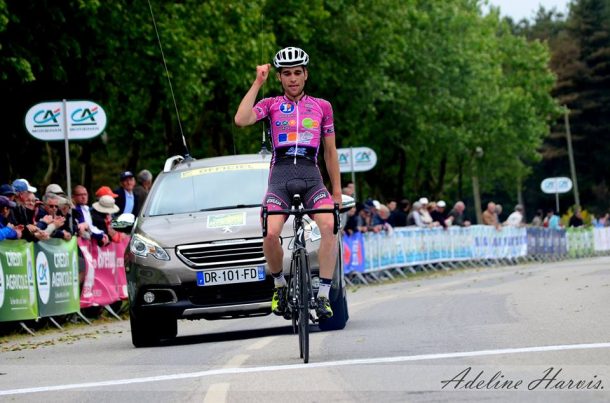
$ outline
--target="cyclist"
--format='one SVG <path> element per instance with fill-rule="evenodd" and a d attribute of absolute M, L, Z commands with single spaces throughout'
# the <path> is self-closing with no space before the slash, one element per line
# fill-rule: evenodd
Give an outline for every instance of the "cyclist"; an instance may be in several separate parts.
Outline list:
<path fill-rule="evenodd" d="M 341 190 L 339 166 L 335 138 L 332 107 L 328 101 L 305 94 L 304 89 L 308 76 L 309 55 L 300 48 L 288 47 L 278 51 L 273 60 L 277 78 L 281 83 L 284 92 L 282 96 L 266 98 L 255 104 L 257 94 L 269 76 L 270 64 L 258 65 L 256 78 L 241 102 L 235 116 L 235 124 L 240 127 L 249 126 L 267 117 L 270 123 L 273 151 L 267 192 L 262 203 L 270 210 L 289 209 L 293 194 L 297 192 L 301 195 L 305 208 L 333 208 L 334 203 L 341 203 Z M 319 251 L 320 281 L 316 310 L 317 316 L 322 320 L 332 317 L 329 295 L 336 258 L 336 238 L 332 231 L 334 222 L 332 214 L 315 214 L 313 218 L 320 229 L 321 238 Z M 283 251 L 279 238 L 287 216 L 271 214 L 268 218 L 268 230 L 263 242 L 263 250 L 270 270 L 274 278 L 275 289 L 272 301 L 272 311 L 278 315 L 285 315 L 287 284 L 283 272 Z M 317 162 L 319 147 L 323 143 L 325 164 L 332 184 L 332 194 L 325 188 Z M 297 185 L 302 187 L 295 190 Z"/>

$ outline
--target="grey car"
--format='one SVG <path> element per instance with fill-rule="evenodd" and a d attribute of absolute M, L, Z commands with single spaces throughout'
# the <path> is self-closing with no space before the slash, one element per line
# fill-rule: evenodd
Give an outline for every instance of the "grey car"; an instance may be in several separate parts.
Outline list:
<path fill-rule="evenodd" d="M 271 155 L 266 153 L 192 160 L 176 156 L 167 160 L 163 172 L 157 177 L 144 206 L 133 227 L 131 240 L 125 256 L 129 295 L 132 342 L 137 347 L 155 345 L 163 339 L 170 339 L 177 336 L 177 319 L 225 319 L 267 315 L 271 313 L 271 301 L 274 285 L 263 254 L 260 215 L 261 203 L 266 189 Z M 319 325 L 322 330 L 342 329 L 349 319 L 341 253 L 341 241 L 331 292 L 333 318 Z M 306 228 L 314 290 L 318 283 L 318 259 L 319 233 L 313 221 L 309 220 Z M 288 221 L 281 236 L 284 253 L 284 268 L 288 276 L 293 238 L 292 225 Z"/>

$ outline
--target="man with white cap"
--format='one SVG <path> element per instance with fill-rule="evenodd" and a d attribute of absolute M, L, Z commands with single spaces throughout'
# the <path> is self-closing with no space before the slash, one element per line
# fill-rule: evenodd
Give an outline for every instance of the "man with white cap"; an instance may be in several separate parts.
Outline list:
<path fill-rule="evenodd" d="M 432 225 L 433 221 L 433 219 L 428 210 L 428 208 L 429 200 L 425 197 L 421 197 L 419 200 L 421 207 L 419 211 L 423 225 L 427 227 Z"/>
<path fill-rule="evenodd" d="M 59 196 L 66 197 L 66 195 L 61 186 L 57 184 L 53 183 L 47 186 L 45 190 L 45 194 L 53 193 L 54 194 Z"/>
<path fill-rule="evenodd" d="M 38 228 L 30 221 L 26 204 L 29 199 L 31 194 L 37 191 L 36 187 L 31 186 L 26 179 L 16 179 L 12 184 L 16 194 L 15 197 L 15 206 L 11 208 L 10 214 L 8 218 L 9 222 L 15 226 L 22 226 L 23 228 L 22 238 L 28 241 L 35 241 L 44 239 L 48 239 L 48 234 Z"/>
<path fill-rule="evenodd" d="M 436 207 L 430 214 L 434 222 L 438 222 L 441 227 L 442 225 L 444 229 L 447 229 L 448 225 L 446 221 L 447 220 L 447 216 L 445 212 L 446 203 L 442 200 L 440 200 L 436 203 Z"/>

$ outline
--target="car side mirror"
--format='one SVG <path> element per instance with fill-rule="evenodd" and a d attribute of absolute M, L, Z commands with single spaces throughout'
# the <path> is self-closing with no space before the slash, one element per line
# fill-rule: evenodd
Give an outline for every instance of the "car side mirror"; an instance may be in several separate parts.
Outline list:
<path fill-rule="evenodd" d="M 130 232 L 135 222 L 135 215 L 130 213 L 125 213 L 120 215 L 117 219 L 112 222 L 112 226 L 113 228 L 122 232 Z"/>

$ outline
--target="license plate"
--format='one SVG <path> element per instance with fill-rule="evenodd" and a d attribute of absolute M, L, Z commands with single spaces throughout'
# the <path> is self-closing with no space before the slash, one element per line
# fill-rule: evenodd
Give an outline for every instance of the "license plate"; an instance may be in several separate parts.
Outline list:
<path fill-rule="evenodd" d="M 211 270 L 201 271 L 197 272 L 197 286 L 208 286 L 249 282 L 264 281 L 266 275 L 264 266 L 260 266 L 258 267 Z"/>

